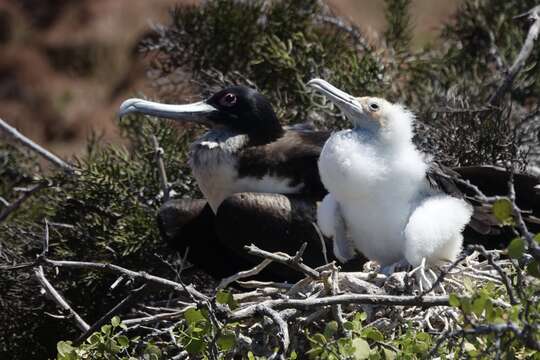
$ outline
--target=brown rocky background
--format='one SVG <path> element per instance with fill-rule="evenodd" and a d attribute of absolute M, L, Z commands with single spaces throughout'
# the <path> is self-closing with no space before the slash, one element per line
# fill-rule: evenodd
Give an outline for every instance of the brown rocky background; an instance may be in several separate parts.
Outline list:
<path fill-rule="evenodd" d="M 91 130 L 103 135 L 106 141 L 113 141 L 115 137 L 115 114 L 119 104 L 125 98 L 142 93 L 151 97 L 154 93 L 145 73 L 144 59 L 137 53 L 138 40 L 151 30 L 151 25 L 168 21 L 168 9 L 179 4 L 194 4 L 196 0 L 0 0 L 0 117 L 16 127 L 30 138 L 64 156 L 80 153 Z M 377 33 L 384 29 L 384 2 L 380 0 L 329 0 L 330 5 L 336 13 L 356 23 L 372 41 L 377 41 Z M 413 13 L 415 24 L 415 43 L 422 43 L 432 40 L 443 22 L 448 21 L 457 4 L 457 0 L 414 0 Z"/>

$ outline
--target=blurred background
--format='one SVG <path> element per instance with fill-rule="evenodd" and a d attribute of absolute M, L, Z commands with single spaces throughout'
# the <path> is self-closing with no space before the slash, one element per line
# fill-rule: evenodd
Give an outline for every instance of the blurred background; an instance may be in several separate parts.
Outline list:
<path fill-rule="evenodd" d="M 115 141 L 115 114 L 121 100 L 140 93 L 152 97 L 154 92 L 145 70 L 144 57 L 137 52 L 138 41 L 151 31 L 152 26 L 169 21 L 168 11 L 177 4 L 197 4 L 195 0 L 0 0 L 0 116 L 32 139 L 63 156 L 70 156 L 81 152 L 92 128 L 107 141 Z M 426 44 L 436 37 L 442 24 L 451 21 L 451 15 L 458 4 L 458 0 L 414 0 L 412 10 L 414 25 L 414 45 Z M 336 14 L 349 19 L 359 27 L 370 41 L 378 42 L 379 33 L 384 30 L 384 2 L 380 0 L 329 0 L 329 5 Z"/>

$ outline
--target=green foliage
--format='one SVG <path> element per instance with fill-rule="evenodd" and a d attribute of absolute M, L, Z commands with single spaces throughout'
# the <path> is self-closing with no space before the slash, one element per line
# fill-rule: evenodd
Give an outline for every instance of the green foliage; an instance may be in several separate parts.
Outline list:
<path fill-rule="evenodd" d="M 488 283 L 484 288 L 474 290 L 471 297 L 460 297 L 454 294 L 450 295 L 450 305 L 461 310 L 462 316 L 463 330 L 456 330 L 453 337 L 449 337 L 447 346 L 439 348 L 440 355 L 459 350 L 459 341 L 464 344 L 459 353 L 472 358 L 487 359 L 497 351 L 503 358 L 528 359 L 538 359 L 539 353 L 527 346 L 528 336 L 536 342 L 540 337 L 540 331 L 536 328 L 530 328 L 529 324 L 537 322 L 540 307 L 537 302 L 532 303 L 525 301 L 532 296 L 537 296 L 538 284 L 532 284 L 524 289 L 516 288 L 519 303 L 509 306 L 510 300 L 506 291 L 503 286 L 492 283 Z M 518 274 L 508 274 L 512 283 L 517 281 Z M 499 329 L 495 331 L 487 331 L 491 328 Z M 500 344 L 505 344 L 498 349 Z"/>
<path fill-rule="evenodd" d="M 384 34 L 384 37 L 389 47 L 394 49 L 399 52 L 408 51 L 412 38 L 412 26 L 409 12 L 411 3 L 411 0 L 385 0 L 386 8 L 386 14 L 387 28 Z"/>
<path fill-rule="evenodd" d="M 271 100 L 279 114 L 287 122 L 306 121 L 307 114 L 314 106 L 304 84 L 313 77 L 323 77 L 355 93 L 375 93 L 383 91 L 382 68 L 374 52 L 358 52 L 349 34 L 330 25 L 325 25 L 316 19 L 323 13 L 317 0 L 302 0 L 267 2 L 257 1 L 220 0 L 207 2 L 202 7 L 186 7 L 177 9 L 172 16 L 172 25 L 143 42 L 142 51 L 151 53 L 160 52 L 154 57 L 153 67 L 165 76 L 178 68 L 187 69 L 206 93 L 226 84 L 242 82 L 258 87 Z"/>
<path fill-rule="evenodd" d="M 492 210 L 493 214 L 499 222 L 503 225 L 511 225 L 514 223 L 513 218 L 513 210 L 511 201 L 508 199 L 500 199 L 496 201 L 492 206 Z"/>
<path fill-rule="evenodd" d="M 54 258 L 110 262 L 127 267 L 172 276 L 174 272 L 154 254 L 167 257 L 170 253 L 160 239 L 155 219 L 156 211 L 162 201 L 150 134 L 155 134 L 164 150 L 167 170 L 175 192 L 180 195 L 195 196 L 197 191 L 187 169 L 185 151 L 189 132 L 183 137 L 166 123 L 152 123 L 141 117 L 131 117 L 120 122 L 121 131 L 131 142 L 129 146 L 105 145 L 90 138 L 87 154 L 75 162 L 80 174 L 75 177 L 54 171 L 47 175 L 53 186 L 37 193 L 5 222 L 0 224 L 0 246 L 9 250 L 1 252 L 3 263 L 21 263 L 33 260 L 41 250 L 44 227 L 43 219 L 48 218 L 50 225 L 50 256 Z M 37 287 L 30 268 L 29 272 L 0 272 L 0 285 L 2 293 L 0 320 L 5 324 L 0 331 L 3 341 L 0 353 L 17 349 L 19 356 L 44 357 L 37 355 L 44 348 L 28 344 L 54 344 L 59 337 L 72 337 L 75 333 L 72 328 L 57 320 L 53 320 L 24 308 L 39 308 L 52 313 L 56 312 L 55 306 L 44 298 L 35 296 Z M 55 286 L 73 303 L 84 318 L 90 321 L 99 317 L 126 295 L 127 288 L 111 292 L 108 286 L 117 279 L 111 275 L 93 272 L 66 272 L 54 276 Z M 0 187 L 6 191 L 4 197 L 11 202 L 17 195 L 12 188 L 30 186 L 34 181 L 36 168 L 33 158 L 28 158 L 7 146 L 10 152 L 0 152 L 6 156 L 10 166 L 0 170 L 9 175 L 1 178 Z M 40 336 L 39 342 L 34 336 Z"/>
<path fill-rule="evenodd" d="M 352 320 L 343 324 L 344 329 L 348 332 L 346 336 L 342 336 L 338 331 L 337 322 L 328 322 L 324 332 L 307 335 L 310 345 L 310 350 L 306 353 L 312 359 L 325 359 L 329 360 L 350 359 L 385 359 L 392 360 L 397 358 L 408 359 L 422 359 L 431 346 L 433 341 L 428 333 L 412 331 L 412 328 L 404 329 L 401 335 L 399 329 L 393 334 L 384 334 L 375 327 L 364 327 L 362 322 L 366 320 L 366 313 L 357 313 Z"/>
<path fill-rule="evenodd" d="M 58 350 L 57 360 L 98 359 L 108 359 L 133 360 L 137 358 L 130 355 L 130 346 L 137 343 L 138 338 L 131 339 L 124 335 L 122 335 L 122 331 L 127 329 L 126 325 L 122 323 L 118 317 L 113 317 L 110 324 L 103 325 L 99 331 L 95 332 L 83 343 L 76 347 L 72 341 L 60 341 L 57 345 L 57 352 Z M 155 348 L 150 344 L 141 351 L 145 359 L 159 359 L 159 349 L 156 354 Z"/>

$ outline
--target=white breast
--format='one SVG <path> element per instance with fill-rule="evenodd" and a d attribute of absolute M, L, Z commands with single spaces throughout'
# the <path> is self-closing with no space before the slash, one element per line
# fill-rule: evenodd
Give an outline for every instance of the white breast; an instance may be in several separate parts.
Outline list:
<path fill-rule="evenodd" d="M 238 177 L 238 163 L 235 153 L 243 148 L 248 140 L 247 136 L 216 130 L 211 130 L 191 145 L 189 164 L 200 189 L 211 206 L 215 214 L 219 206 L 226 198 L 235 193 L 244 192 L 255 192 L 278 193 L 286 194 L 299 192 L 304 184 L 291 185 L 289 180 L 273 175 L 271 169 L 268 174 L 261 177 Z"/>
<path fill-rule="evenodd" d="M 194 176 L 201 191 L 209 203 L 215 213 L 223 200 L 235 192 L 235 185 L 238 176 L 237 171 L 237 161 L 234 155 L 236 151 L 244 146 L 247 141 L 247 136 L 227 132 L 214 130 L 207 133 L 191 145 L 189 164 L 193 172 Z"/>
<path fill-rule="evenodd" d="M 403 231 L 412 208 L 412 202 L 423 184 L 426 165 L 421 156 L 414 148 L 396 150 L 384 146 L 368 133 L 347 130 L 336 133 L 328 140 L 323 149 L 319 161 L 319 168 L 322 182 L 340 204 L 350 237 L 357 249 L 369 258 L 384 264 L 392 263 L 400 260 L 403 255 L 404 238 Z"/>

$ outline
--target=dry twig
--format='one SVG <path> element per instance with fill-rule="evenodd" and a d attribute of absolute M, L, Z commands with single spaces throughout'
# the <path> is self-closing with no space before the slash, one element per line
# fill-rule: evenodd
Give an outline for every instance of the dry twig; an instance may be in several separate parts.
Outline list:
<path fill-rule="evenodd" d="M 8 124 L 0 118 L 0 130 L 1 130 L 10 137 L 39 155 L 68 174 L 75 174 L 75 169 L 69 164 L 44 148 L 23 135 L 16 129 Z"/>
<path fill-rule="evenodd" d="M 526 13 L 519 16 L 518 17 L 526 16 L 532 23 L 530 27 L 524 43 L 519 53 L 511 67 L 508 70 L 505 77 L 495 92 L 489 100 L 489 104 L 494 106 L 498 104 L 502 96 L 509 90 L 518 74 L 523 68 L 526 62 L 533 50 L 535 42 L 537 39 L 540 32 L 540 4 Z"/>

